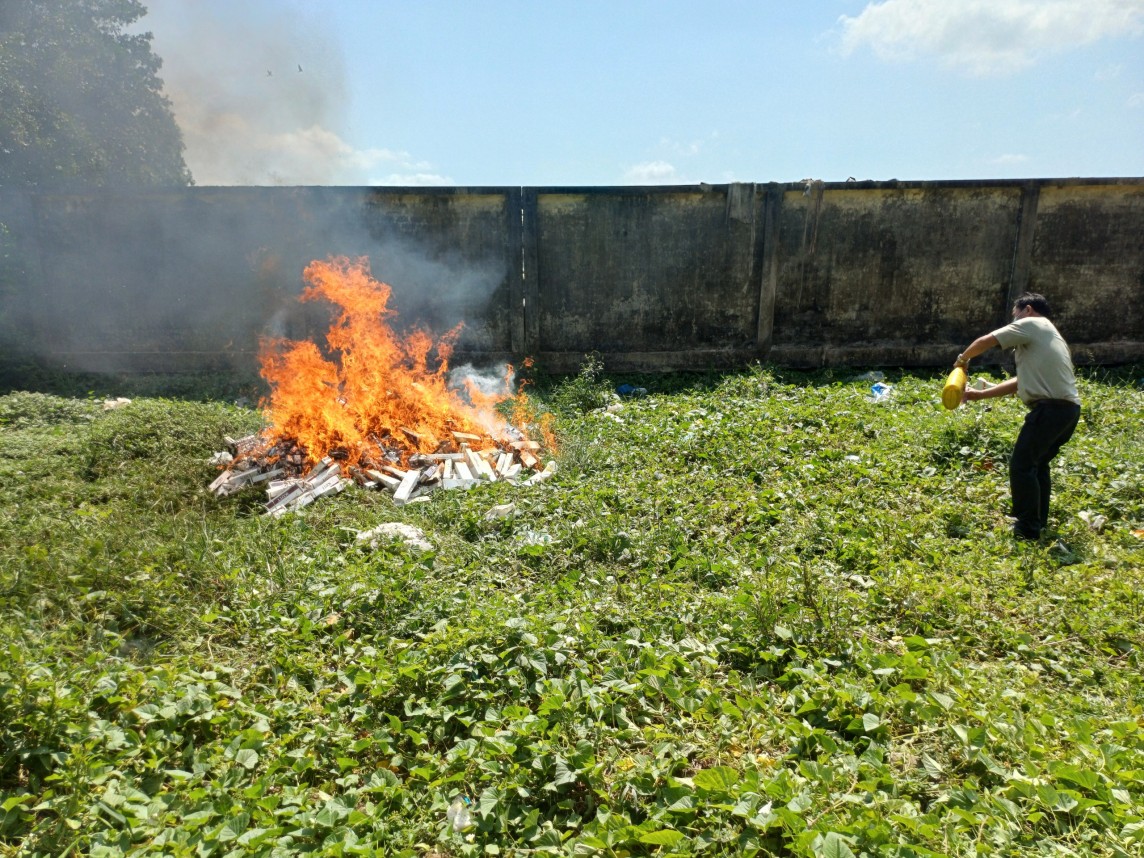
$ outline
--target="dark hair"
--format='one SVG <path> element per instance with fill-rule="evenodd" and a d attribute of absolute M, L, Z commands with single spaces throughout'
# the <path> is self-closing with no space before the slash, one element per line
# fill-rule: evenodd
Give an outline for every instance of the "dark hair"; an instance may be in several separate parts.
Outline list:
<path fill-rule="evenodd" d="M 1047 318 L 1051 317 L 1051 312 L 1049 304 L 1047 300 L 1042 294 L 1027 292 L 1018 297 L 1013 304 L 1014 309 L 1022 309 L 1030 305 L 1035 312 Z"/>

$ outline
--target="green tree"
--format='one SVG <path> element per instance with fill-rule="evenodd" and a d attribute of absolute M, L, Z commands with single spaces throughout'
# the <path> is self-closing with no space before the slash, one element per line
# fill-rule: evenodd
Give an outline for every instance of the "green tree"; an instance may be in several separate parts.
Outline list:
<path fill-rule="evenodd" d="M 161 93 L 160 60 L 151 50 L 151 33 L 128 33 L 127 28 L 147 12 L 140 0 L 1 0 L 0 5 L 0 187 L 119 186 L 189 185 L 193 181 L 183 159 L 183 141 L 167 98 Z"/>

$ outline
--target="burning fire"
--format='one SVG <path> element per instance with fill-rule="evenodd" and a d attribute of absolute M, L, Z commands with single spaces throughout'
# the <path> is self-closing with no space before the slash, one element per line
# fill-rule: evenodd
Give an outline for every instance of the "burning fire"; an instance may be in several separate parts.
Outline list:
<path fill-rule="evenodd" d="M 455 432 L 502 438 L 512 432 L 495 407 L 509 397 L 513 372 L 509 366 L 501 393 L 487 394 L 469 380 L 461 390 L 449 385 L 449 361 L 461 324 L 435 342 L 431 334 L 419 328 L 399 338 L 388 322 L 397 314 L 389 306 L 392 287 L 371 277 L 368 259 L 336 258 L 310 263 L 303 273 L 307 286 L 300 300 L 329 300 L 338 310 L 326 336 L 327 355 L 314 343 L 272 338 L 261 343 L 261 373 L 273 390 L 262 406 L 271 427 L 265 436 L 295 443 L 310 464 L 328 456 L 367 466 L 398 454 L 404 462 L 413 453 L 430 453 L 448 448 Z M 526 404 L 521 393 L 514 409 L 514 420 Z"/>

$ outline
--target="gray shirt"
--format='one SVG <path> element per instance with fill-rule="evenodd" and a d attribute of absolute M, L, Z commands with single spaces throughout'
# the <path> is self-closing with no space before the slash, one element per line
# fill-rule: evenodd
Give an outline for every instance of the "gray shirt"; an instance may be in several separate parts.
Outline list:
<path fill-rule="evenodd" d="M 1032 405 L 1040 399 L 1066 400 L 1080 404 L 1069 347 L 1050 320 L 1041 316 L 1028 316 L 992 332 L 1002 349 L 1014 349 L 1017 370 L 1018 386 L 1017 394 L 1026 405 Z"/>

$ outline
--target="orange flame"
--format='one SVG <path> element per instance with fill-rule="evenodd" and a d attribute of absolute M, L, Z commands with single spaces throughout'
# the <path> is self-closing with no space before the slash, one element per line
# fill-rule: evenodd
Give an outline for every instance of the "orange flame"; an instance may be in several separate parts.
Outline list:
<path fill-rule="evenodd" d="M 511 419 L 514 426 L 521 427 L 530 427 L 539 432 L 542 446 L 553 454 L 557 451 L 556 436 L 553 415 L 547 412 L 539 413 L 525 391 L 528 381 L 522 379 L 511 408 Z M 524 360 L 525 369 L 531 369 L 533 365 L 533 359 L 529 357 Z M 512 375 L 512 366 L 507 369 Z"/>
<path fill-rule="evenodd" d="M 474 385 L 466 384 L 466 397 L 448 386 L 448 364 L 461 324 L 435 342 L 428 332 L 419 329 L 399 338 L 386 321 L 396 314 L 388 307 L 392 287 L 371 277 L 368 259 L 339 257 L 310 263 L 303 273 L 308 285 L 300 297 L 305 301 L 326 299 L 340 309 L 325 338 L 332 358 L 327 358 L 314 343 L 274 339 L 263 341 L 260 355 L 261 373 L 273 390 L 263 409 L 277 439 L 293 439 L 312 462 L 339 450 L 353 463 L 381 447 L 398 446 L 404 453 L 433 451 L 455 431 L 484 435 L 500 433 L 506 426 L 494 407 L 508 395 L 485 395 Z"/>

